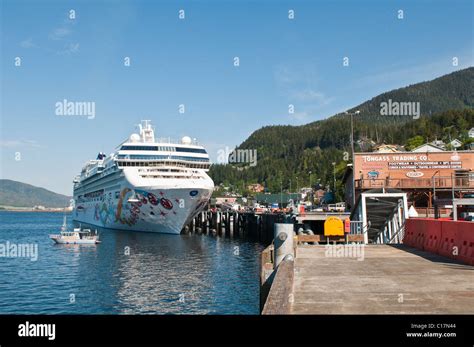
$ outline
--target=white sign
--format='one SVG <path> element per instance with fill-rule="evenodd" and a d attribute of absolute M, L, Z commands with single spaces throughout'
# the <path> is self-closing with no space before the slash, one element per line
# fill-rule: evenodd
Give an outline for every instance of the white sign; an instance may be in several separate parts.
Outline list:
<path fill-rule="evenodd" d="M 406 175 L 407 177 L 414 178 L 422 177 L 424 174 L 423 172 L 417 171 L 410 171 L 412 172 L 407 172 Z"/>

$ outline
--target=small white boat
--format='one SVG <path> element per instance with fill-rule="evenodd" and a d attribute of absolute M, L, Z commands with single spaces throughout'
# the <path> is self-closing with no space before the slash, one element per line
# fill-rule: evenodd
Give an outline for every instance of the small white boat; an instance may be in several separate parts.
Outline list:
<path fill-rule="evenodd" d="M 56 243 L 59 244 L 96 244 L 101 242 L 97 233 L 97 230 L 93 231 L 89 229 L 74 228 L 73 231 L 67 231 L 66 226 L 66 217 L 64 217 L 64 221 L 60 234 L 52 234 L 48 236 Z"/>

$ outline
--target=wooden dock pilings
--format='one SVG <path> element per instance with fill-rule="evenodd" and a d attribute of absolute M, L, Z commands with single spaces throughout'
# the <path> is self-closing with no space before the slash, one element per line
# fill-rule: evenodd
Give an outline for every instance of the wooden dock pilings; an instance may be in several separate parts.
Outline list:
<path fill-rule="evenodd" d="M 266 245 L 270 244 L 273 240 L 273 232 L 274 224 L 283 222 L 290 219 L 290 215 L 278 214 L 257 214 L 250 212 L 243 212 L 231 210 L 225 211 L 201 211 L 184 229 L 184 233 L 200 233 L 231 237 L 238 236 L 246 237 L 261 242 Z"/>

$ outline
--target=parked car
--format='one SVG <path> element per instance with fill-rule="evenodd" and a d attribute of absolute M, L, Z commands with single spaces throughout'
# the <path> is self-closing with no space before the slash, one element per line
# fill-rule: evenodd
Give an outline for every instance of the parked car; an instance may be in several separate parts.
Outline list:
<path fill-rule="evenodd" d="M 338 202 L 340 203 L 330 204 L 326 205 L 324 209 L 325 211 L 330 212 L 344 212 L 346 208 L 346 206 L 344 202 Z"/>

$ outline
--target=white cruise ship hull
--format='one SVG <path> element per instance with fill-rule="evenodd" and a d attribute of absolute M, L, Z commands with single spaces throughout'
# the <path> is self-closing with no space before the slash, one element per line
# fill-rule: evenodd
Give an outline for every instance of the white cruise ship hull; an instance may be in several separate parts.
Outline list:
<path fill-rule="evenodd" d="M 79 201 L 75 199 L 76 203 L 73 213 L 74 221 L 105 228 L 124 230 L 179 234 L 185 225 L 191 221 L 198 213 L 204 209 L 211 196 L 213 188 L 193 188 L 177 188 L 139 187 L 125 186 L 120 189 L 110 190 L 105 189 L 103 193 L 89 201 Z"/>

